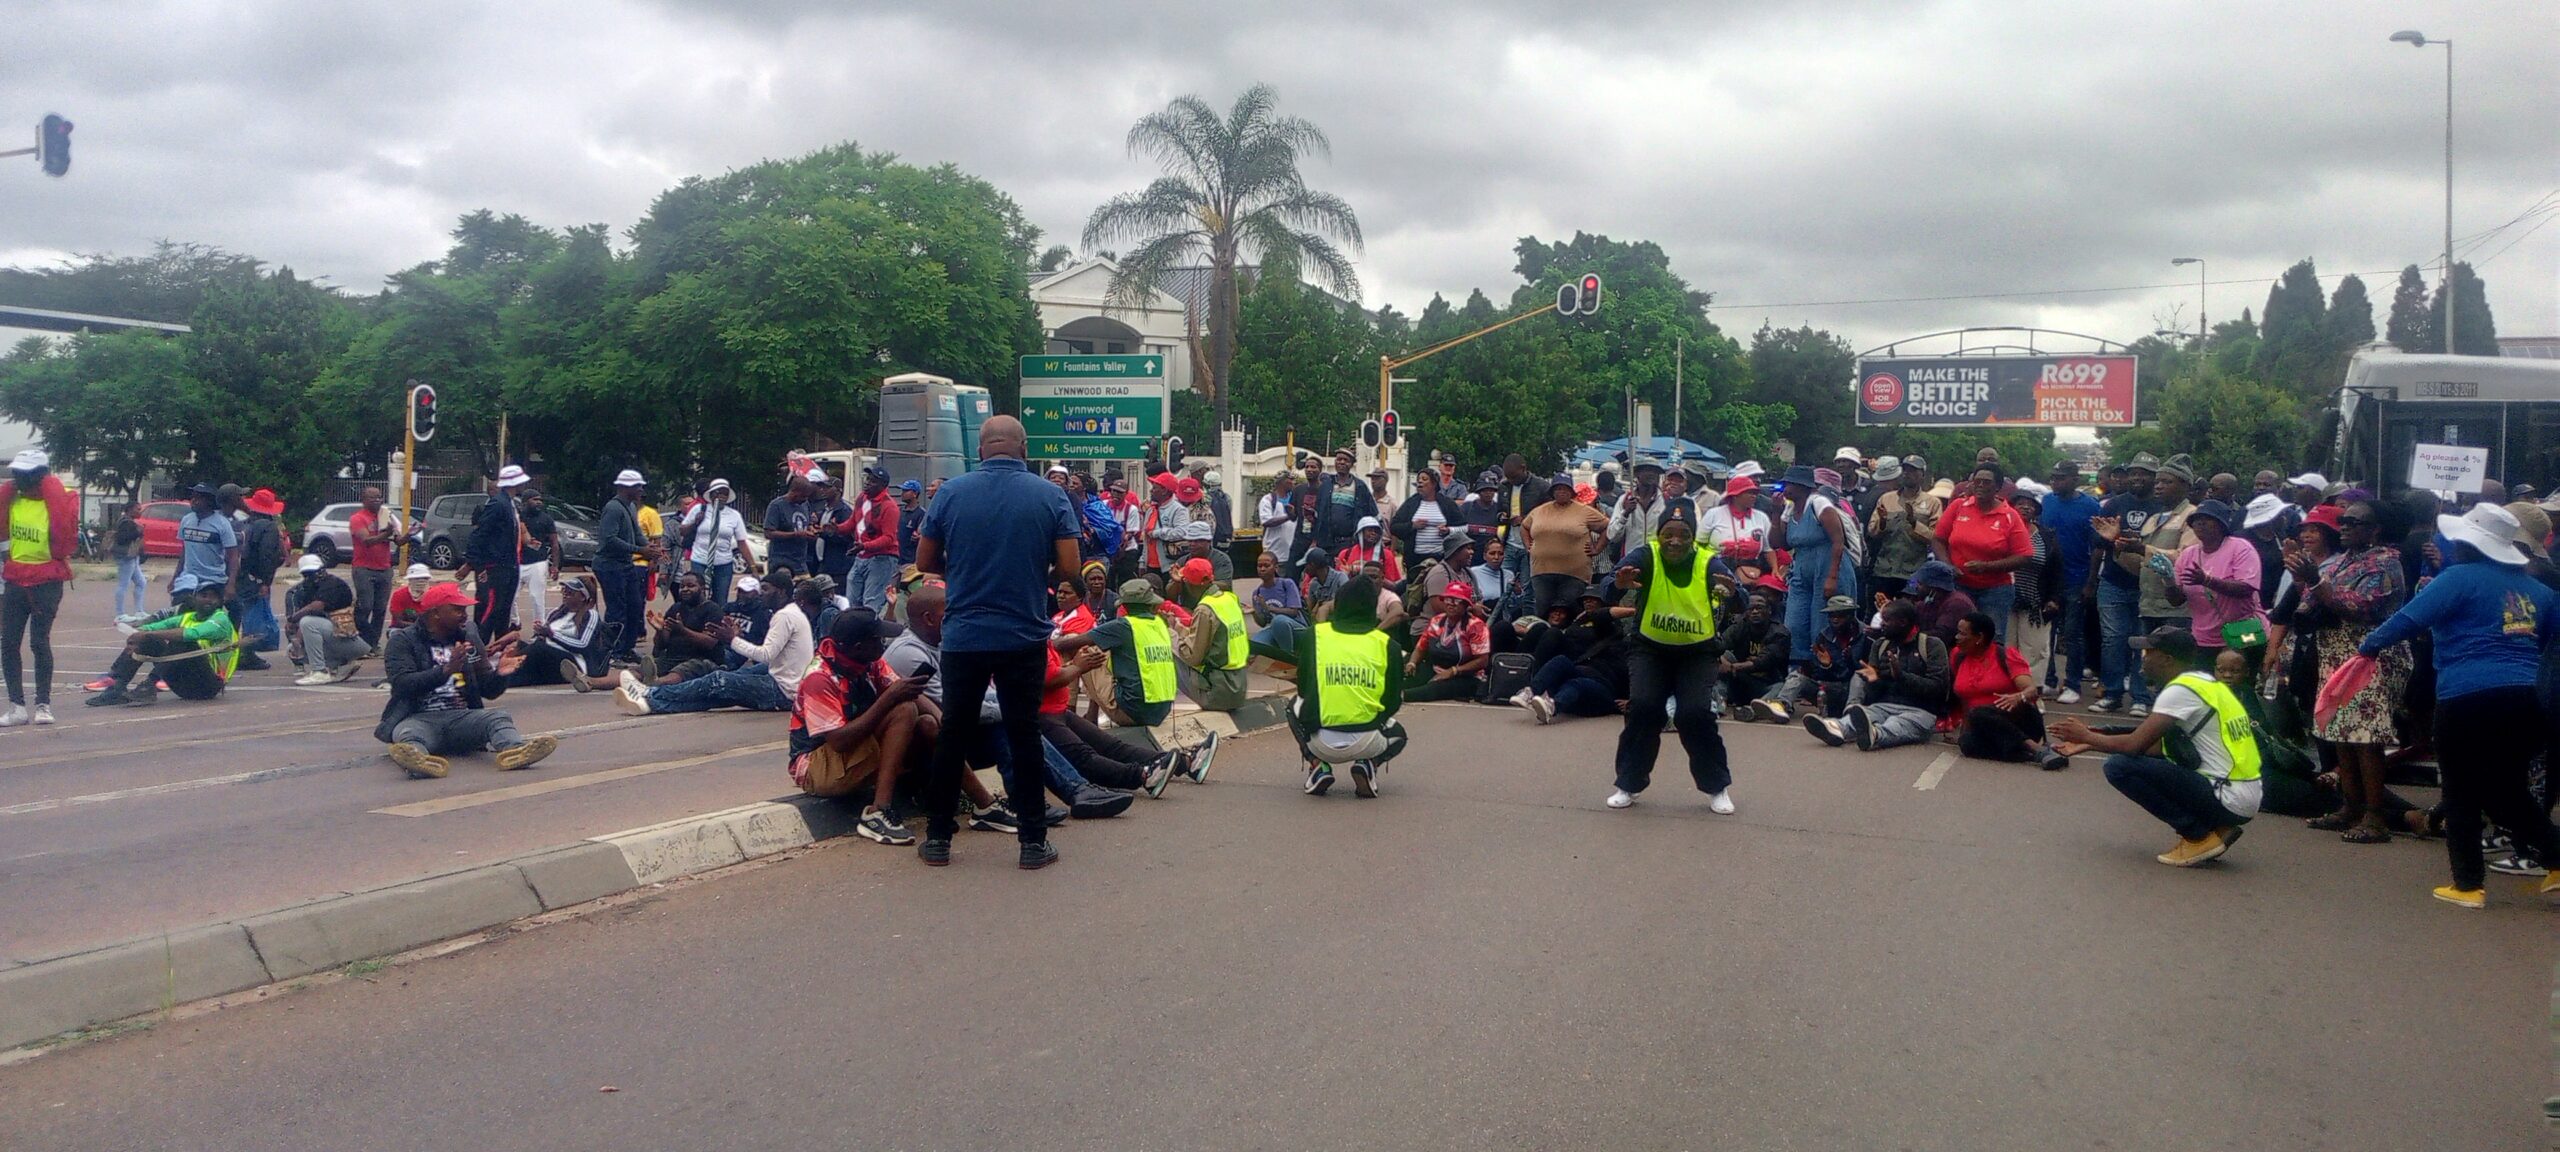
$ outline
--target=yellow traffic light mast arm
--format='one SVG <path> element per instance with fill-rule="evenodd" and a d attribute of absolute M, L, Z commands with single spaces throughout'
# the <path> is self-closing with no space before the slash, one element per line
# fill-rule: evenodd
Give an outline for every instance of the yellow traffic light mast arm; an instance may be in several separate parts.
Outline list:
<path fill-rule="evenodd" d="M 1380 392 L 1380 411 L 1382 415 L 1393 408 L 1391 375 L 1394 370 L 1471 341 L 1522 321 L 1558 311 L 1556 303 L 1551 303 L 1505 319 L 1475 331 L 1401 357 L 1381 357 L 1379 382 Z"/>

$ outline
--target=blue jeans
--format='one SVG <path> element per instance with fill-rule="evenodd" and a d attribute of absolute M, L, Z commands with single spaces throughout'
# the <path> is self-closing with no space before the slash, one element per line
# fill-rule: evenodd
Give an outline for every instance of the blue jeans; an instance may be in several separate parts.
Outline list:
<path fill-rule="evenodd" d="M 2055 646 L 2043 681 L 2049 688 L 2058 686 L 2076 690 L 2084 681 L 2090 669 L 2083 607 L 2079 585 L 2073 584 L 2052 597 L 2061 609 Z"/>
<path fill-rule="evenodd" d="M 2016 601 L 2016 586 L 2012 583 L 1979 590 L 1966 590 L 1976 604 L 1977 610 L 1989 615 L 1994 623 L 1996 639 L 2002 644 L 2009 644 L 2008 626 Z"/>
<path fill-rule="evenodd" d="M 277 651 L 281 646 L 281 628 L 273 609 L 270 593 L 251 598 L 235 599 L 229 606 L 235 625 L 243 640 L 243 647 L 250 652 Z"/>
<path fill-rule="evenodd" d="M 115 594 L 115 611 L 118 616 L 147 610 L 147 586 L 142 569 L 142 557 L 118 558 Z M 131 594 L 129 609 L 127 595 L 129 590 Z"/>
<path fill-rule="evenodd" d="M 2164 822 L 2185 839 L 2198 839 L 2214 829 L 2245 824 L 2248 818 L 2235 815 L 2222 805 L 2209 778 L 2194 770 L 2163 758 L 2117 753 L 2105 760 L 2103 770 L 2110 785 Z"/>
<path fill-rule="evenodd" d="M 1250 635 L 1250 645 L 1256 652 L 1283 661 L 1294 662 L 1298 640 L 1308 629 L 1308 625 L 1294 618 L 1275 615 L 1270 624 Z"/>
<path fill-rule="evenodd" d="M 849 603 L 856 607 L 867 607 L 876 613 L 884 608 L 899 565 L 896 556 L 885 555 L 855 559 L 849 571 L 849 583 L 845 594 Z"/>
<path fill-rule="evenodd" d="M 735 707 L 758 711 L 788 711 L 792 705 L 766 667 L 759 665 L 740 671 L 716 671 L 676 684 L 650 688 L 648 695 L 652 714 L 706 711 L 724 707 Z"/>
<path fill-rule="evenodd" d="M 2140 675 L 2129 644 L 2138 627 L 2139 589 L 2122 587 L 2102 580 L 2098 594 L 2101 623 L 2100 667 L 2102 696 L 2108 699 L 2133 701 L 2148 705 L 2152 699 L 2152 690 Z"/>
<path fill-rule="evenodd" d="M 715 565 L 692 561 L 691 571 L 705 581 L 711 600 L 725 608 L 729 603 L 729 595 L 735 569 L 734 562 Z"/>
<path fill-rule="evenodd" d="M 1811 639 L 1826 625 L 1827 617 L 1823 614 L 1822 567 L 1828 560 L 1808 564 L 1802 552 L 1787 573 L 1788 592 L 1785 607 L 1785 623 L 1790 633 L 1791 647 L 1790 660 L 1799 663 L 1812 660 Z M 1859 595 L 1855 570 L 1844 562 L 1837 574 L 1837 593 L 1856 601 Z"/>

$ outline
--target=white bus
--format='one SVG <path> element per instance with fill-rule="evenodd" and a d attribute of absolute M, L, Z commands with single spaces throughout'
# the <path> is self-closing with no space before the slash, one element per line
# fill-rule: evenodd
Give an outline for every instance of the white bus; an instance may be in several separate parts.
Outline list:
<path fill-rule="evenodd" d="M 2539 493 L 2550 493 L 2560 474 L 2560 360 L 2404 353 L 2387 344 L 2375 344 L 2355 353 L 2335 402 L 2335 431 L 2327 462 L 2329 476 L 2371 483 L 2386 497 L 2406 490 L 2414 446 L 2421 443 L 2489 448 L 2488 475 L 2510 485 L 2532 484 Z"/>

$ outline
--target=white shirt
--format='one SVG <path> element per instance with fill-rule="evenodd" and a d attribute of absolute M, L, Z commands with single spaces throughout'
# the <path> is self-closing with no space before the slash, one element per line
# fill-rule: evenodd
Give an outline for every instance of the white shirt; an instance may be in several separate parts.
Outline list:
<path fill-rule="evenodd" d="M 2153 712 L 2172 716 L 2199 756 L 2198 771 L 2212 781 L 2220 803 L 2236 816 L 2251 817 L 2259 811 L 2263 793 L 2262 780 L 2230 781 L 2233 764 L 2232 754 L 2223 737 L 2218 715 L 2193 689 L 2173 682 L 2161 689 L 2152 706 Z"/>
<path fill-rule="evenodd" d="M 1291 497 L 1282 496 L 1275 492 L 1267 494 L 1259 499 L 1257 513 L 1258 521 L 1262 526 L 1262 551 L 1278 558 L 1284 563 L 1290 558 L 1296 526 Z"/>
<path fill-rule="evenodd" d="M 733 564 L 738 546 L 746 537 L 746 527 L 742 515 L 732 505 L 704 503 L 688 511 L 678 526 L 702 525 L 695 533 L 689 556 L 692 563 L 714 566 Z M 718 511 L 716 519 L 709 519 L 705 513 L 716 507 Z"/>
<path fill-rule="evenodd" d="M 1765 551 L 1770 545 L 1772 526 L 1769 516 L 1756 508 L 1748 517 L 1736 517 L 1729 505 L 1719 503 L 1698 513 L 1698 533 L 1714 548 L 1735 540 L 1748 539 L 1759 543 Z"/>
<path fill-rule="evenodd" d="M 750 661 L 765 664 L 786 698 L 796 698 L 797 687 L 814 660 L 813 627 L 796 601 L 773 613 L 768 622 L 765 644 L 751 644 L 742 637 L 733 638 L 730 649 Z"/>
<path fill-rule="evenodd" d="M 1439 555 L 1443 550 L 1443 541 L 1447 531 L 1447 520 L 1441 506 L 1435 501 L 1425 499 L 1418 503 L 1413 518 L 1415 550 L 1423 556 Z"/>

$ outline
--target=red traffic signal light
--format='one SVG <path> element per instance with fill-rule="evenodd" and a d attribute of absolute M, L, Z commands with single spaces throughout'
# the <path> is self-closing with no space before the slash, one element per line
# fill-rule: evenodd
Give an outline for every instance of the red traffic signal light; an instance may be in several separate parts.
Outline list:
<path fill-rule="evenodd" d="M 434 434 L 437 418 L 437 393 L 431 385 L 420 383 L 413 385 L 410 391 L 410 432 L 414 441 L 423 442 L 430 440 Z"/>
<path fill-rule="evenodd" d="M 1392 446 L 1399 443 L 1401 433 L 1399 416 L 1395 411 L 1389 410 L 1382 414 L 1380 422 L 1380 437 L 1383 444 Z"/>
<path fill-rule="evenodd" d="M 48 114 L 41 123 L 39 146 L 40 163 L 45 174 L 57 177 L 65 175 L 70 165 L 70 134 L 73 128 L 73 123 L 57 114 Z"/>
<path fill-rule="evenodd" d="M 1601 278 L 1596 274 L 1588 273 L 1574 280 L 1569 280 L 1558 287 L 1555 310 L 1560 315 L 1590 315 L 1598 312 L 1602 290 Z"/>
<path fill-rule="evenodd" d="M 1585 315 L 1596 314 L 1600 306 L 1602 294 L 1602 280 L 1596 273 L 1587 273 L 1580 279 L 1580 313 Z"/>

